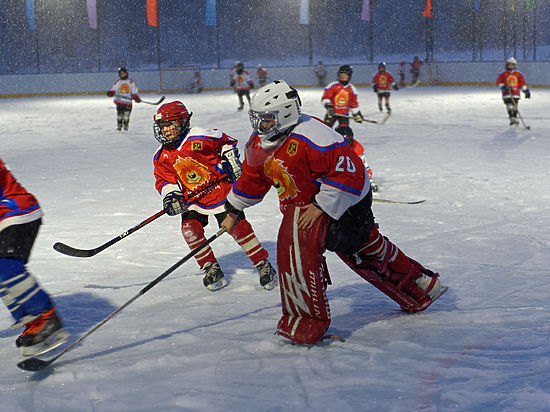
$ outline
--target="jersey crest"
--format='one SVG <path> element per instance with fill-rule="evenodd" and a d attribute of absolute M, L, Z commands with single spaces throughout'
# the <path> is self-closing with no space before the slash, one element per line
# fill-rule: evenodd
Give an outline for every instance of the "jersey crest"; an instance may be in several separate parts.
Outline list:
<path fill-rule="evenodd" d="M 130 89 L 128 85 L 129 84 L 123 83 L 120 87 L 120 93 L 122 94 L 126 94 L 130 93 Z"/>
<path fill-rule="evenodd" d="M 271 180 L 277 191 L 280 200 L 291 199 L 297 196 L 299 191 L 293 178 L 288 172 L 287 167 L 285 167 L 282 160 L 271 158 L 271 161 L 267 160 L 264 164 L 264 172 Z"/>
<path fill-rule="evenodd" d="M 340 106 L 344 106 L 347 107 L 348 105 L 349 100 L 349 96 L 348 92 L 344 89 L 343 89 L 339 91 L 335 97 L 335 101 L 336 105 Z"/>
<path fill-rule="evenodd" d="M 175 162 L 174 167 L 181 181 L 188 190 L 193 191 L 207 183 L 210 179 L 211 173 L 204 165 L 189 157 L 184 158 L 178 157 L 177 161 Z"/>
<path fill-rule="evenodd" d="M 202 142 L 198 141 L 199 142 L 192 142 L 192 150 L 195 151 L 202 151 L 203 145 L 202 147 Z"/>
<path fill-rule="evenodd" d="M 506 78 L 506 85 L 511 88 L 513 88 L 518 87 L 519 83 L 518 77 L 512 74 Z"/>
<path fill-rule="evenodd" d="M 291 140 L 288 145 L 287 148 L 287 152 L 290 156 L 294 156 L 297 152 L 298 148 L 298 142 L 295 140 Z"/>

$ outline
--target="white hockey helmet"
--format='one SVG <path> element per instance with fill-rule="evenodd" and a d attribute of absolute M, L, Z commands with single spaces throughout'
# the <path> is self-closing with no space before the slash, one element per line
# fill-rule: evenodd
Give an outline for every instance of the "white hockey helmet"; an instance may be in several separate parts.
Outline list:
<path fill-rule="evenodd" d="M 250 121 L 253 129 L 259 136 L 262 148 L 265 150 L 273 149 L 281 144 L 285 137 L 285 132 L 291 127 L 297 124 L 301 114 L 301 103 L 297 90 L 291 87 L 283 80 L 276 80 L 258 89 L 251 99 L 249 114 Z"/>
<path fill-rule="evenodd" d="M 507 59 L 505 63 L 505 69 L 514 69 L 517 64 L 517 62 L 515 58 L 513 57 L 511 57 Z M 512 68 L 509 67 L 512 65 L 514 65 L 514 67 Z"/>

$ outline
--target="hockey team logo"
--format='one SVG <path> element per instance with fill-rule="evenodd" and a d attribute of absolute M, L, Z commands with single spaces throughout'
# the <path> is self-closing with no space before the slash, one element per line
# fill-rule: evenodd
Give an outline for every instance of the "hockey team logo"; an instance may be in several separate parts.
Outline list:
<path fill-rule="evenodd" d="M 193 142 L 192 145 L 192 150 L 195 151 L 202 151 L 203 145 L 202 147 L 202 142 Z"/>
<path fill-rule="evenodd" d="M 288 145 L 287 148 L 287 152 L 290 156 L 294 156 L 297 152 L 298 148 L 298 142 L 294 140 L 291 140 Z"/>
<path fill-rule="evenodd" d="M 291 199 L 297 196 L 299 192 L 292 176 L 289 174 L 287 169 L 284 165 L 282 160 L 272 158 L 272 160 L 264 162 L 264 172 L 272 181 L 277 191 L 280 200 Z"/>
<path fill-rule="evenodd" d="M 335 103 L 335 108 L 340 108 L 340 109 L 349 107 L 348 106 L 349 98 L 348 92 L 343 89 L 339 91 L 335 97 L 334 101 Z"/>
<path fill-rule="evenodd" d="M 202 164 L 191 158 L 184 158 L 178 157 L 177 161 L 175 162 L 174 167 L 182 183 L 188 190 L 193 191 L 205 185 L 209 182 L 212 173 Z"/>
<path fill-rule="evenodd" d="M 120 86 L 120 93 L 123 94 L 128 94 L 130 91 L 128 84 L 124 83 Z"/>
<path fill-rule="evenodd" d="M 519 83 L 518 79 L 515 75 L 511 75 L 507 77 L 506 82 L 506 83 L 508 87 L 513 88 L 517 87 Z"/>

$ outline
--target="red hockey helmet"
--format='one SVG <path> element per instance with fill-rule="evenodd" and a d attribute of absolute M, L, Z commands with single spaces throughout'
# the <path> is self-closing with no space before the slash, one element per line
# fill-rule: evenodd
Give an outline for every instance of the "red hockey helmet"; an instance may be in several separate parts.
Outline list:
<path fill-rule="evenodd" d="M 183 103 L 179 101 L 174 101 L 162 105 L 157 111 L 154 116 L 154 124 L 153 126 L 155 138 L 163 145 L 175 145 L 179 143 L 189 128 L 189 122 L 192 115 L 187 109 Z"/>

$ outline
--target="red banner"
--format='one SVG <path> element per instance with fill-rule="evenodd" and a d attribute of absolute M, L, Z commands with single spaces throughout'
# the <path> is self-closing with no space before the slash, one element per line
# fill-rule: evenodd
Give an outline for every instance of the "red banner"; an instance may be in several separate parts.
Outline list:
<path fill-rule="evenodd" d="M 423 12 L 423 16 L 429 18 L 433 19 L 433 15 L 432 0 L 426 0 L 426 4 L 425 8 Z"/>
<path fill-rule="evenodd" d="M 158 27 L 158 21 L 157 4 L 157 0 L 147 0 L 146 8 L 147 16 L 147 21 L 148 25 L 154 27 Z"/>

